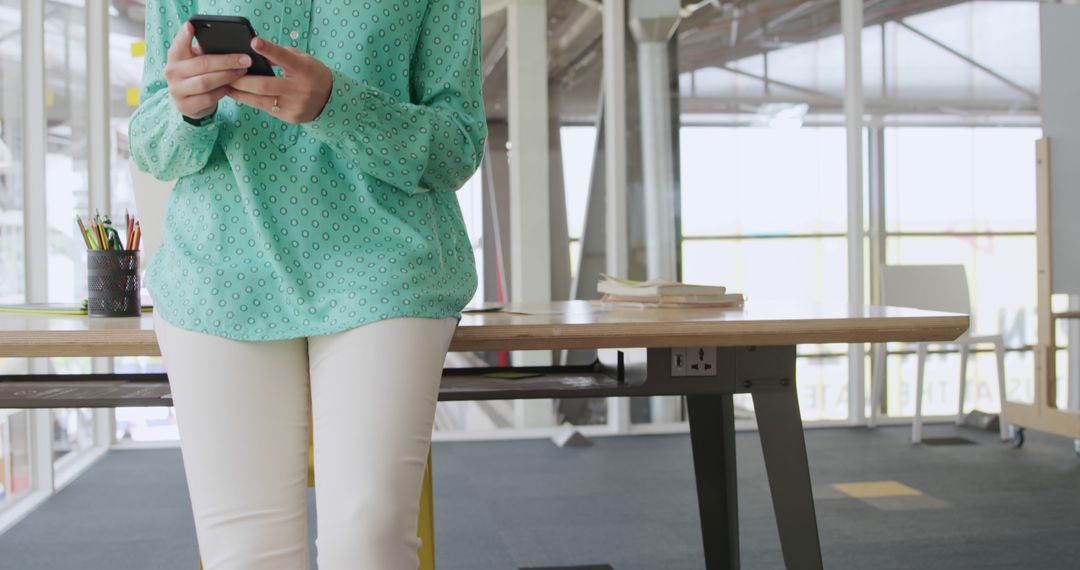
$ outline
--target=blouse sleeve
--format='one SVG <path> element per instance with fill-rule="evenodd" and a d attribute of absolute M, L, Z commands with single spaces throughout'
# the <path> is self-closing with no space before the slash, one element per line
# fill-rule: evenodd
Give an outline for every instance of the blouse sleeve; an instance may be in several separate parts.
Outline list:
<path fill-rule="evenodd" d="M 461 188 L 477 169 L 482 158 L 487 129 L 482 96 L 479 0 L 430 0 L 421 27 L 410 70 L 410 102 L 398 101 L 384 91 L 335 69 L 331 94 L 323 110 L 317 118 L 305 124 L 310 133 L 337 150 L 364 172 L 410 194 L 428 191 L 455 191 Z"/>
<path fill-rule="evenodd" d="M 143 73 L 141 102 L 131 118 L 128 126 L 129 142 L 133 161 L 140 170 L 150 173 L 159 180 L 171 180 L 198 172 L 207 164 L 219 134 L 220 129 L 215 120 L 204 126 L 191 125 L 184 120 L 171 99 L 164 73 L 168 49 L 179 28 L 188 18 L 183 0 L 150 0 L 147 5 L 146 28 L 146 51 Z"/>

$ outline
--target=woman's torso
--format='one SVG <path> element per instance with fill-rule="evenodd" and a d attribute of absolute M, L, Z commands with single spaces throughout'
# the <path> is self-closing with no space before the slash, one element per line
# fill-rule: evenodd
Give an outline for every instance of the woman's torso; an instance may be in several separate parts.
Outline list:
<path fill-rule="evenodd" d="M 244 340 L 269 340 L 335 332 L 375 320 L 397 316 L 453 317 L 469 302 L 477 286 L 473 253 L 454 192 L 422 192 L 411 195 L 368 175 L 297 125 L 292 125 L 227 98 L 219 103 L 217 120 L 222 130 L 209 162 L 202 171 L 179 180 L 169 199 L 162 246 L 147 270 L 147 285 L 162 316 L 177 326 Z M 192 13 L 246 16 L 260 37 L 310 53 L 325 64 L 364 81 L 401 100 L 409 100 L 409 68 L 427 0 L 197 0 Z"/>

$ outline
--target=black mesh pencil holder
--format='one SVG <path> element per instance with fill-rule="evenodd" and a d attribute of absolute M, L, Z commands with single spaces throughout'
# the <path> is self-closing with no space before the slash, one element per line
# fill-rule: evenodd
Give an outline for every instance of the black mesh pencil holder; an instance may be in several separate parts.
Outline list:
<path fill-rule="evenodd" d="M 87 250 L 88 276 L 88 315 L 98 317 L 139 316 L 141 312 L 139 266 L 139 250 Z"/>

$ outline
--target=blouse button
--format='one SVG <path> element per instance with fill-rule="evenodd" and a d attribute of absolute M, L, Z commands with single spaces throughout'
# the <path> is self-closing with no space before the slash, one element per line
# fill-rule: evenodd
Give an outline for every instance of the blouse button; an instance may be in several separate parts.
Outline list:
<path fill-rule="evenodd" d="M 299 32 L 295 30 L 293 30 L 289 35 L 293 40 L 297 40 L 299 37 Z"/>

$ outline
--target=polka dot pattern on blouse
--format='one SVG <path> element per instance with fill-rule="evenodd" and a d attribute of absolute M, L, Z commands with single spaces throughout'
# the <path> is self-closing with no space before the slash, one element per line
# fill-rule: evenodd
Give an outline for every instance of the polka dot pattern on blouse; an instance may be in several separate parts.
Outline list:
<path fill-rule="evenodd" d="M 146 285 L 162 318 L 178 327 L 241 340 L 272 340 L 332 333 L 390 317 L 458 317 L 478 287 L 475 263 L 456 193 L 479 167 L 487 132 L 481 93 L 479 0 L 148 0 L 143 98 L 128 127 L 134 164 L 162 180 L 178 179 L 169 197 L 161 245 L 146 270 Z M 245 16 L 262 38 L 312 54 L 332 70 L 332 94 L 318 118 L 296 126 L 228 98 L 222 99 L 212 121 L 203 127 L 186 123 L 173 104 L 163 72 L 168 46 L 181 24 L 194 13 Z"/>

